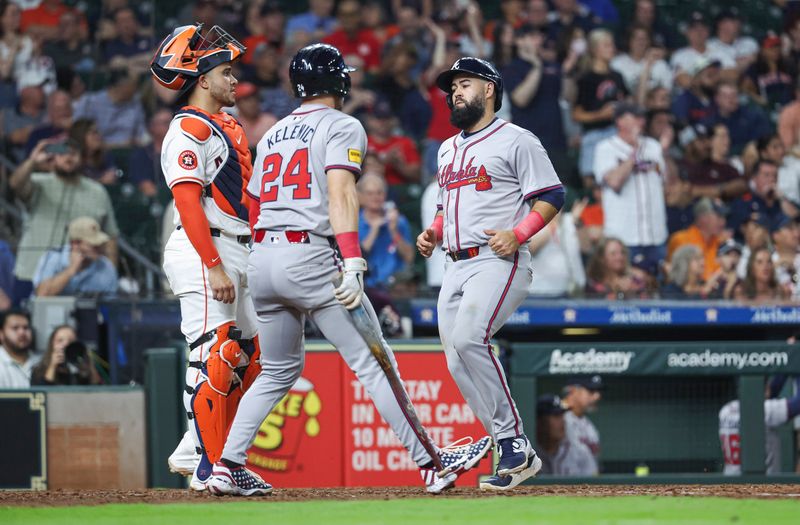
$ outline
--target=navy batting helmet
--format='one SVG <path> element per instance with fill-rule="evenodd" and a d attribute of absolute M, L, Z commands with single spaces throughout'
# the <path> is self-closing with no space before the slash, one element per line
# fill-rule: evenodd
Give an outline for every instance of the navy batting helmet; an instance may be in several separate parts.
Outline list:
<path fill-rule="evenodd" d="M 483 59 L 472 57 L 464 57 L 457 60 L 450 69 L 439 74 L 436 82 L 438 87 L 447 94 L 447 102 L 451 109 L 453 108 L 452 95 L 452 82 L 454 77 L 459 74 L 464 74 L 480 78 L 487 81 L 492 82 L 495 86 L 495 97 L 494 110 L 497 111 L 502 107 L 503 87 L 503 83 L 501 75 L 493 64 Z"/>
<path fill-rule="evenodd" d="M 325 44 L 313 44 L 300 49 L 292 60 L 289 71 L 290 79 L 295 96 L 299 98 L 312 97 L 327 94 L 331 94 L 343 97 L 350 91 L 350 78 L 349 73 L 356 69 L 346 65 L 340 52 L 336 47 Z"/>

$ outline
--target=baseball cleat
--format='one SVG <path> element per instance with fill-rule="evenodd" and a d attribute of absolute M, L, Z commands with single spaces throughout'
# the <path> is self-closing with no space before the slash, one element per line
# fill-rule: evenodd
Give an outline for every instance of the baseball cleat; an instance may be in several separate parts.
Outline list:
<path fill-rule="evenodd" d="M 192 438 L 187 431 L 173 452 L 168 459 L 168 465 L 170 472 L 176 473 L 185 476 L 192 476 L 200 460 L 201 455 L 197 453 Z"/>
<path fill-rule="evenodd" d="M 497 440 L 500 457 L 497 467 L 497 475 L 502 477 L 519 472 L 527 468 L 528 459 L 535 454 L 527 437 L 523 434 L 516 437 Z"/>
<path fill-rule="evenodd" d="M 452 472 L 440 476 L 440 472 L 434 468 L 420 468 L 420 473 L 424 483 L 425 483 L 427 492 L 433 494 L 439 494 L 444 491 L 453 487 L 458 476 L 458 474 Z"/>
<path fill-rule="evenodd" d="M 533 456 L 529 457 L 525 468 L 520 472 L 505 476 L 494 475 L 483 481 L 479 485 L 481 490 L 506 491 L 512 489 L 527 479 L 536 475 L 542 467 L 542 461 L 534 452 Z"/>
<path fill-rule="evenodd" d="M 488 435 L 473 443 L 472 437 L 465 437 L 439 450 L 439 455 L 444 468 L 440 476 L 451 472 L 455 472 L 460 475 L 474 467 L 488 454 L 492 447 L 492 441 Z"/>
<path fill-rule="evenodd" d="M 264 481 L 260 476 L 243 466 L 233 467 L 229 467 L 220 461 L 214 464 L 213 471 L 207 485 L 209 492 L 215 495 L 254 496 L 262 496 L 272 493 L 272 486 Z"/>

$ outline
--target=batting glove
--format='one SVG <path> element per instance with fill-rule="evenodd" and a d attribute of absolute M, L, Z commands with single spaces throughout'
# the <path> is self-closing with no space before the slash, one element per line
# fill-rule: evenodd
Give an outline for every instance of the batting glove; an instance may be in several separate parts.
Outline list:
<path fill-rule="evenodd" d="M 362 296 L 364 289 L 363 275 L 367 268 L 367 264 L 364 258 L 346 258 L 344 261 L 344 271 L 341 285 L 335 289 L 335 298 L 349 310 L 355 309 L 361 304 Z"/>

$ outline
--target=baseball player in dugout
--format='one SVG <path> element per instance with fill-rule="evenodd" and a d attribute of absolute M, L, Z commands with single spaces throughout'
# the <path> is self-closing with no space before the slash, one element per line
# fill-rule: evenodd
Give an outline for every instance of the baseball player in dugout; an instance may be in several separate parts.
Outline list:
<path fill-rule="evenodd" d="M 358 234 L 358 201 L 356 185 L 367 143 L 366 132 L 357 120 L 339 111 L 350 86 L 350 71 L 337 48 L 322 43 L 300 48 L 290 65 L 290 82 L 301 106 L 269 129 L 257 146 L 254 174 L 247 187 L 254 243 L 246 271 L 256 312 L 259 337 L 271 341 L 262 348 L 261 372 L 242 399 L 220 459 L 214 466 L 209 488 L 214 494 L 263 495 L 272 489 L 244 466 L 247 453 L 263 420 L 300 377 L 304 362 L 304 324 L 309 317 L 326 338 L 334 345 L 370 395 L 383 419 L 389 424 L 418 466 L 427 491 L 435 494 L 452 486 L 459 475 L 477 464 L 492 448 L 489 436 L 466 445 L 433 449 L 424 433 L 411 424 L 408 407 L 399 402 L 388 379 L 347 311 L 363 307 L 376 328 L 380 323 L 364 292 L 363 274 L 368 269 L 360 249 Z M 341 282 L 335 286 L 333 279 L 341 273 Z M 388 350 L 389 358 L 396 369 L 395 357 Z M 426 451 L 426 446 L 435 452 L 436 458 Z"/>
<path fill-rule="evenodd" d="M 496 474 L 479 484 L 482 489 L 503 491 L 511 489 L 538 472 L 542 465 L 524 432 L 521 418 L 510 392 L 506 376 L 489 340 L 527 296 L 532 277 L 527 244 L 531 237 L 555 217 L 564 202 L 565 191 L 540 141 L 532 133 L 495 116 L 502 103 L 503 81 L 494 65 L 481 59 L 466 56 L 456 61 L 451 69 L 439 74 L 437 86 L 446 93 L 451 112 L 450 122 L 463 131 L 442 144 L 438 153 L 438 211 L 432 224 L 417 237 L 418 252 L 428 258 L 440 242 L 446 252 L 445 273 L 437 305 L 438 326 L 449 369 L 463 396 L 486 430 L 494 439 L 500 455 Z"/>
<path fill-rule="evenodd" d="M 220 459 L 226 435 L 242 395 L 259 372 L 259 350 L 254 311 L 247 285 L 246 267 L 249 250 L 250 232 L 244 191 L 252 172 L 251 158 L 246 137 L 239 123 L 220 109 L 234 105 L 237 81 L 232 74 L 232 62 L 244 53 L 245 48 L 217 25 L 204 32 L 202 25 L 178 27 L 161 42 L 151 65 L 152 74 L 161 85 L 179 92 L 179 100 L 183 105 L 173 118 L 163 143 L 161 157 L 162 169 L 175 201 L 175 227 L 165 247 L 164 269 L 173 292 L 180 300 L 182 330 L 190 349 L 184 398 L 190 429 L 169 459 L 170 470 L 193 476 L 189 486 L 195 490 L 205 490 L 215 462 Z"/>

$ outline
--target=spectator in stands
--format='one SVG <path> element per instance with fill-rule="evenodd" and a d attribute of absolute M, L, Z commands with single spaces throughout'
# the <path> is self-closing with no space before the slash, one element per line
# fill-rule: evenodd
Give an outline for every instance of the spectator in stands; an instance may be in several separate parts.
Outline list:
<path fill-rule="evenodd" d="M 279 72 L 280 55 L 277 48 L 270 44 L 261 42 L 254 47 L 251 60 L 248 64 L 243 64 L 242 74 L 240 80 L 250 82 L 256 85 L 261 91 L 279 87 L 281 79 Z M 266 100 L 262 93 L 260 96 L 261 100 Z"/>
<path fill-rule="evenodd" d="M 109 196 L 102 185 L 83 176 L 79 145 L 70 141 L 50 143 L 44 141 L 39 143 L 28 158 L 11 175 L 9 185 L 19 199 L 25 204 L 28 214 L 23 224 L 23 233 L 19 243 L 15 271 L 15 303 L 29 296 L 32 289 L 32 279 L 38 260 L 48 249 L 60 247 L 64 244 L 68 224 L 77 217 L 86 216 L 93 217 L 110 237 L 107 254 L 116 265 L 117 255 L 115 238 L 119 232 Z"/>
<path fill-rule="evenodd" d="M 696 202 L 693 209 L 694 223 L 689 228 L 676 232 L 669 238 L 667 254 L 667 260 L 671 262 L 675 253 L 684 246 L 691 245 L 697 247 L 704 261 L 704 271 L 701 277 L 707 280 L 714 273 L 718 271 L 717 256 L 718 248 L 726 239 L 725 230 L 725 216 L 727 211 L 719 203 L 707 197 L 703 197 Z"/>
<path fill-rule="evenodd" d="M 797 66 L 781 55 L 781 47 L 782 43 L 780 37 L 771 34 L 763 40 L 757 59 L 747 70 L 742 79 L 743 92 L 770 113 L 779 111 L 781 107 L 791 102 L 794 96 Z"/>
<path fill-rule="evenodd" d="M 66 71 L 89 73 L 94 71 L 98 61 L 92 44 L 87 38 L 81 27 L 79 14 L 73 11 L 65 11 L 61 16 L 58 28 L 59 32 L 57 38 L 44 43 L 42 53 L 52 58 L 57 73 L 61 74 Z"/>
<path fill-rule="evenodd" d="M 161 168 L 160 157 L 162 144 L 170 125 L 173 115 L 172 111 L 166 108 L 159 108 L 150 118 L 148 124 L 148 132 L 152 140 L 146 145 L 135 149 L 131 152 L 128 173 L 129 180 L 136 185 L 139 191 L 147 197 L 152 198 L 157 197 L 159 188 L 166 188 Z"/>
<path fill-rule="evenodd" d="M 3 314 L 0 323 L 0 361 L 0 389 L 22 389 L 30 387 L 31 373 L 40 360 L 40 356 L 35 353 L 33 346 L 33 336 L 30 324 L 30 317 L 27 311 L 17 309 L 10 309 Z"/>
<path fill-rule="evenodd" d="M 564 404 L 558 396 L 549 394 L 541 396 L 537 399 L 537 420 L 536 429 L 537 453 L 542 461 L 541 474 L 546 474 L 558 476 L 593 476 L 598 474 L 597 464 L 590 450 L 582 443 L 570 437 L 567 432 L 564 414 L 568 411 Z"/>
<path fill-rule="evenodd" d="M 21 22 L 21 28 L 22 32 L 40 37 L 46 40 L 52 40 L 57 38 L 58 32 L 58 28 L 62 15 L 66 12 L 75 12 L 80 16 L 81 29 L 84 34 L 88 34 L 87 26 L 85 18 L 75 9 L 64 4 L 63 0 L 42 0 L 38 7 L 27 9 L 22 13 Z"/>
<path fill-rule="evenodd" d="M 676 250 L 670 261 L 667 284 L 662 287 L 660 293 L 661 297 L 665 299 L 690 300 L 703 299 L 709 296 L 709 291 L 703 278 L 705 271 L 704 256 L 699 247 L 693 244 L 685 244 Z"/>
<path fill-rule="evenodd" d="M 800 378 L 794 377 L 794 395 L 790 398 L 779 397 L 788 376 L 780 374 L 771 378 L 765 389 L 765 398 L 763 408 L 763 420 L 765 428 L 765 468 L 768 475 L 780 473 L 782 466 L 781 455 L 782 441 L 777 428 L 800 414 Z M 741 466 L 740 402 L 737 398 L 729 402 L 722 407 L 719 412 L 719 434 L 724 460 L 723 475 L 739 475 L 743 472 Z"/>
<path fill-rule="evenodd" d="M 299 106 L 299 102 L 294 96 L 289 77 L 289 66 L 293 56 L 288 54 L 282 57 L 278 69 L 278 76 L 280 81 L 277 85 L 270 87 L 262 92 L 262 111 L 272 114 L 278 121 L 288 115 Z"/>
<path fill-rule="evenodd" d="M 730 141 L 725 124 L 714 125 L 713 131 L 703 124 L 699 123 L 685 127 L 679 135 L 679 139 L 685 150 L 684 158 L 679 167 L 685 171 L 686 177 L 691 186 L 689 190 L 692 198 L 707 197 L 729 201 L 744 194 L 747 190 L 747 181 L 725 158 Z"/>
<path fill-rule="evenodd" d="M 594 158 L 594 172 L 597 184 L 602 188 L 602 201 L 604 217 L 604 235 L 619 238 L 629 249 L 632 258 L 638 256 L 650 267 L 657 268 L 666 256 L 667 223 L 663 185 L 666 168 L 661 145 L 654 139 L 644 136 L 644 113 L 641 107 L 626 103 L 619 103 L 614 112 L 617 134 L 598 143 Z"/>
<path fill-rule="evenodd" d="M 370 109 L 375 105 L 378 100 L 378 96 L 376 92 L 364 85 L 364 81 L 365 75 L 363 69 L 363 62 L 360 56 L 356 55 L 348 55 L 344 57 L 345 63 L 357 70 L 350 73 L 351 83 L 351 87 L 345 100 L 341 111 L 355 117 L 364 122 Z"/>
<path fill-rule="evenodd" d="M 719 60 L 724 76 L 732 76 L 728 73 L 733 72 L 733 79 L 737 76 L 736 61 L 723 54 L 713 54 L 711 48 L 707 46 L 710 33 L 709 24 L 704 14 L 698 11 L 693 11 L 690 16 L 685 32 L 688 45 L 675 51 L 672 55 L 670 61 L 675 77 L 675 82 L 680 88 L 689 89 L 693 76 L 692 72 L 696 63 L 702 59 L 710 61 Z"/>
<path fill-rule="evenodd" d="M 692 79 L 688 88 L 673 99 L 672 110 L 680 127 L 704 121 L 711 117 L 713 113 L 713 98 L 720 80 L 720 61 L 711 58 L 702 57 L 695 62 L 691 69 Z"/>
<path fill-rule="evenodd" d="M 31 385 L 81 385 L 100 384 L 101 380 L 92 358 L 85 345 L 78 340 L 76 330 L 71 325 L 60 325 L 55 328 L 48 338 L 47 350 L 38 365 L 32 370 Z"/>
<path fill-rule="evenodd" d="M 108 87 L 103 90 L 87 94 L 77 104 L 75 110 L 75 118 L 88 118 L 94 120 L 107 145 L 111 148 L 126 148 L 134 146 L 144 141 L 145 135 L 145 113 L 137 92 L 138 88 L 138 77 L 124 70 L 113 70 L 111 76 Z"/>
<path fill-rule="evenodd" d="M 756 108 L 740 105 L 738 87 L 735 83 L 721 82 L 717 87 L 715 92 L 713 113 L 703 122 L 710 127 L 719 123 L 726 125 L 730 134 L 731 146 L 731 152 L 738 155 L 747 143 L 751 141 L 772 133 L 772 126 L 766 116 Z"/>
<path fill-rule="evenodd" d="M 756 163 L 750 183 L 750 192 L 732 202 L 729 218 L 729 225 L 736 230 L 755 213 L 763 214 L 766 218 L 765 223 L 767 227 L 776 223 L 780 216 L 789 210 L 782 206 L 783 199 L 778 190 L 777 183 L 777 174 L 778 168 L 776 164 L 769 160 L 760 160 Z"/>
<path fill-rule="evenodd" d="M 778 283 L 771 253 L 768 248 L 760 248 L 753 251 L 748 260 L 744 280 L 734 289 L 734 298 L 739 301 L 745 301 L 757 303 L 772 303 L 789 299 L 791 293 L 788 286 L 782 286 Z"/>
<path fill-rule="evenodd" d="M 787 151 L 800 155 L 800 80 L 796 80 L 796 84 L 794 101 L 784 106 L 780 113 L 778 121 L 778 131 L 780 136 Z"/>
<path fill-rule="evenodd" d="M 287 21 L 285 31 L 286 41 L 296 47 L 302 47 L 306 42 L 315 41 L 320 41 L 335 29 L 337 21 L 332 15 L 334 4 L 334 0 L 308 0 L 309 11 L 290 17 Z"/>
<path fill-rule="evenodd" d="M 532 296 L 565 297 L 581 293 L 585 287 L 586 280 L 578 236 L 575 223 L 579 218 L 586 205 L 587 199 L 575 203 L 569 212 L 561 212 L 544 228 L 534 235 L 528 247 L 531 253 L 531 266 L 535 271 L 529 290 Z"/>
<path fill-rule="evenodd" d="M 619 239 L 609 237 L 600 241 L 589 260 L 586 271 L 587 279 L 586 295 L 590 297 L 611 299 L 647 298 L 648 276 L 638 269 L 631 267 L 628 249 Z"/>
<path fill-rule="evenodd" d="M 622 75 L 627 89 L 634 97 L 638 104 L 644 105 L 648 90 L 657 87 L 662 87 L 671 91 L 673 82 L 672 73 L 664 58 L 665 52 L 664 48 L 653 44 L 647 28 L 640 26 L 634 26 L 630 28 L 626 47 L 628 52 L 619 54 L 611 60 L 610 67 Z"/>
<path fill-rule="evenodd" d="M 719 268 L 708 280 L 709 299 L 723 299 L 728 300 L 733 299 L 733 294 L 736 287 L 740 282 L 740 278 L 737 274 L 737 270 L 742 256 L 742 246 L 732 239 L 728 239 L 725 243 L 721 244 L 717 252 L 717 263 Z"/>
<path fill-rule="evenodd" d="M 391 48 L 383 58 L 375 83 L 375 87 L 389 102 L 393 112 L 398 115 L 402 113 L 406 97 L 416 89 L 416 84 L 411 73 L 418 63 L 418 56 L 415 46 L 409 43 L 402 42 Z"/>
<path fill-rule="evenodd" d="M 337 47 L 345 55 L 353 54 L 362 57 L 366 72 L 375 72 L 380 64 L 380 58 L 381 45 L 370 29 L 363 28 L 361 24 L 361 4 L 359 0 L 342 0 L 338 5 L 336 12 L 339 28 L 325 38 L 324 42 Z"/>
<path fill-rule="evenodd" d="M 47 100 L 47 112 L 45 122 L 32 130 L 27 140 L 25 155 L 27 157 L 36 145 L 42 140 L 65 134 L 72 124 L 72 104 L 68 93 L 61 90 L 57 90 L 50 95 Z"/>
<path fill-rule="evenodd" d="M 671 50 L 676 49 L 678 40 L 673 30 L 669 25 L 659 18 L 655 1 L 653 0 L 636 0 L 633 13 L 633 17 L 628 25 L 632 26 L 636 25 L 645 27 L 649 31 L 653 43 L 658 46 Z"/>
<path fill-rule="evenodd" d="M 587 414 L 595 412 L 602 395 L 601 393 L 604 387 L 601 375 L 575 376 L 568 379 L 563 389 L 563 400 L 568 410 L 564 415 L 566 433 L 567 437 L 584 445 L 589 449 L 594 460 L 594 471 L 599 472 L 600 438 L 599 433 Z"/>
<path fill-rule="evenodd" d="M 755 142 L 758 158 L 769 161 L 778 166 L 778 194 L 787 202 L 783 212 L 795 217 L 794 208 L 800 205 L 800 159 L 793 155 L 787 155 L 780 137 L 776 135 L 765 135 Z"/>
<path fill-rule="evenodd" d="M 81 152 L 81 162 L 84 176 L 108 186 L 116 184 L 120 175 L 120 171 L 114 162 L 113 156 L 107 151 L 103 137 L 100 133 L 94 121 L 90 119 L 82 118 L 75 121 L 70 128 L 68 134 L 69 138 L 80 146 Z"/>
<path fill-rule="evenodd" d="M 771 233 L 771 237 L 774 249 L 772 256 L 779 285 L 790 290 L 790 295 L 793 300 L 800 299 L 800 225 L 793 219 L 783 215 L 773 226 Z"/>
<path fill-rule="evenodd" d="M 104 254 L 105 248 L 111 238 L 102 231 L 96 220 L 90 217 L 78 217 L 68 225 L 68 241 L 63 247 L 47 250 L 39 260 L 32 280 L 36 295 L 40 297 L 108 294 L 116 293 L 118 278 L 116 270 L 111 262 Z"/>
<path fill-rule="evenodd" d="M 13 107 L 16 100 L 16 84 L 20 71 L 31 58 L 33 49 L 33 42 L 31 38 L 20 31 L 21 8 L 12 1 L 8 0 L 0 4 L 0 108 Z"/>
<path fill-rule="evenodd" d="M 27 86 L 19 92 L 19 102 L 16 108 L 5 108 L 0 114 L 2 125 L 0 129 L 0 135 L 7 144 L 9 153 L 15 162 L 21 162 L 25 155 L 25 147 L 33 130 L 42 124 L 45 118 L 45 95 L 43 89 L 39 86 Z"/>
<path fill-rule="evenodd" d="M 106 65 L 113 69 L 126 69 L 130 71 L 141 72 L 146 70 L 152 57 L 154 45 L 151 38 L 141 34 L 136 14 L 131 7 L 123 7 L 116 10 L 113 14 L 116 37 L 106 42 L 103 51 L 103 58 Z"/>
<path fill-rule="evenodd" d="M 385 179 L 387 184 L 392 185 L 414 183 L 420 181 L 421 158 L 414 142 L 407 137 L 393 133 L 395 120 L 394 115 L 387 101 L 379 101 L 371 109 L 367 117 L 368 148 L 375 153 L 380 161 L 385 167 Z"/>
<path fill-rule="evenodd" d="M 462 50 L 465 55 L 478 57 L 487 59 L 492 56 L 492 46 L 491 42 L 483 37 L 482 26 L 483 28 L 483 14 L 480 7 L 480 4 L 475 1 L 469 1 L 462 14 L 452 21 L 455 23 L 457 39 Z"/>
<path fill-rule="evenodd" d="M 252 65 L 254 53 L 261 46 L 269 46 L 277 49 L 282 46 L 285 21 L 283 12 L 278 2 L 271 0 L 259 0 L 249 4 L 243 14 L 241 34 L 248 35 L 240 39 L 247 50 L 239 62 L 246 67 Z"/>
<path fill-rule="evenodd" d="M 434 37 L 435 42 L 430 66 L 425 70 L 421 77 L 420 93 L 429 106 L 430 117 L 423 141 L 423 177 L 427 181 L 436 174 L 438 167 L 438 150 L 443 141 L 457 134 L 459 130 L 453 126 L 450 120 L 451 112 L 446 101 L 446 94 L 438 88 L 435 82 L 436 78 L 441 71 L 449 67 L 461 56 L 460 45 L 453 42 L 447 42 L 445 31 L 439 26 L 431 21 L 425 23 Z"/>
<path fill-rule="evenodd" d="M 581 176 L 592 178 L 594 166 L 594 157 L 595 149 L 599 142 L 615 134 L 614 121 L 614 108 L 616 103 L 624 99 L 628 94 L 623 78 L 619 73 L 610 69 L 610 62 L 616 53 L 612 33 L 598 28 L 589 34 L 589 48 L 591 59 L 590 69 L 579 78 L 577 98 L 572 114 L 573 120 L 581 125 L 583 129 L 580 150 L 579 168 Z"/>
<path fill-rule="evenodd" d="M 557 171 L 563 180 L 567 170 L 567 144 L 559 102 L 562 90 L 562 66 L 557 61 L 546 59 L 542 53 L 545 36 L 538 28 L 525 24 L 517 30 L 515 38 L 515 56 L 502 72 L 505 88 L 510 96 L 512 122 L 517 125 L 534 133 L 540 140 L 547 151 Z"/>
<path fill-rule="evenodd" d="M 384 58 L 397 46 L 402 45 L 413 47 L 418 58 L 417 63 L 411 70 L 412 77 L 415 81 L 422 73 L 431 60 L 436 36 L 432 31 L 436 24 L 431 20 L 430 15 L 423 14 L 433 6 L 423 1 L 421 5 L 414 2 L 401 2 L 399 6 L 395 5 L 394 10 L 397 22 L 397 33 L 388 40 L 384 46 L 382 54 Z M 458 41 L 456 35 L 450 35 L 454 42 Z M 443 17 L 441 23 L 446 23 Z M 449 67 L 452 61 L 445 66 Z"/>
<path fill-rule="evenodd" d="M 795 64 L 800 63 L 800 11 L 795 9 L 794 13 L 789 14 L 785 17 L 784 32 L 783 37 L 787 44 L 786 54 L 788 58 L 792 60 Z"/>
<path fill-rule="evenodd" d="M 241 82 L 236 87 L 236 100 L 237 118 L 242 126 L 249 143 L 255 147 L 267 130 L 277 122 L 275 116 L 268 113 L 261 113 L 260 100 L 257 87 L 253 84 L 248 82 Z"/>
<path fill-rule="evenodd" d="M 548 18 L 548 37 L 553 41 L 558 40 L 559 37 L 567 28 L 576 27 L 580 28 L 585 34 L 589 34 L 593 30 L 599 25 L 600 20 L 584 6 L 579 3 L 578 0 L 554 0 L 553 3 L 554 10 L 549 13 Z"/>
<path fill-rule="evenodd" d="M 14 291 L 14 283 L 13 270 L 15 262 L 14 254 L 8 241 L 4 239 L 0 239 L 0 312 L 3 312 L 12 306 L 12 299 Z"/>
<path fill-rule="evenodd" d="M 367 173 L 357 182 L 361 209 L 359 216 L 359 236 L 362 249 L 368 262 L 369 271 L 365 278 L 365 286 L 388 288 L 394 274 L 411 264 L 414 258 L 414 252 L 408 220 L 399 213 L 394 203 L 386 201 L 387 189 L 385 181 L 376 175 Z"/>
<path fill-rule="evenodd" d="M 388 40 L 395 36 L 399 31 L 399 27 L 396 24 L 388 22 L 387 17 L 386 8 L 383 1 L 377 0 L 368 0 L 364 2 L 362 9 L 362 23 L 364 27 L 370 30 L 382 46 L 386 44 Z"/>
<path fill-rule="evenodd" d="M 740 73 L 746 70 L 755 61 L 758 51 L 758 44 L 754 39 L 748 36 L 740 36 L 741 26 L 741 19 L 734 7 L 723 11 L 716 17 L 716 30 L 715 37 L 709 40 L 708 45 L 714 55 L 725 55 L 728 60 L 734 60 Z"/>

